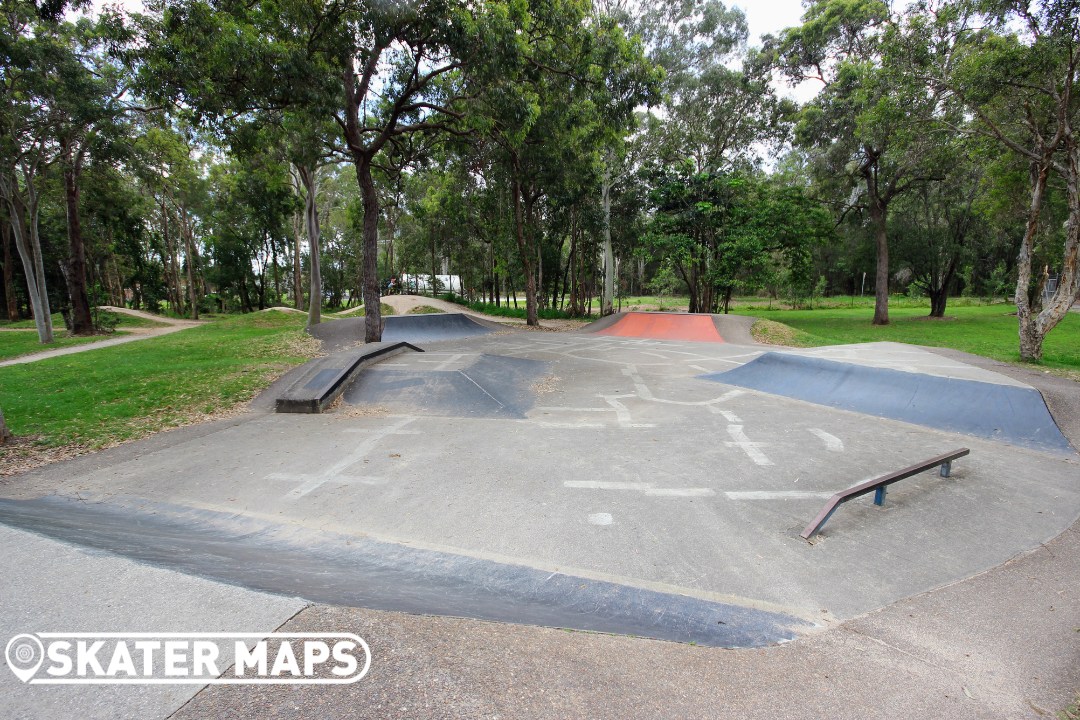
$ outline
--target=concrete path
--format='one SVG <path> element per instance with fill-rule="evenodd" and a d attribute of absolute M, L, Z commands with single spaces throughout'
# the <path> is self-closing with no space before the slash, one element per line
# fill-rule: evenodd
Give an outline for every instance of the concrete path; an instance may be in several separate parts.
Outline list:
<path fill-rule="evenodd" d="M 172 333 L 202 324 L 201 322 L 174 319 L 141 311 L 112 306 L 102 306 L 101 309 L 154 321 L 164 325 L 160 327 L 135 327 L 125 328 L 123 337 L 114 337 L 80 345 L 35 353 L 0 362 L 0 367 L 35 362 L 40 360 L 94 350 L 137 341 Z"/>
<path fill-rule="evenodd" d="M 301 600 L 259 593 L 137 563 L 115 556 L 89 551 L 0 525 L 0 635 L 0 644 L 21 633 L 61 632 L 272 632 L 307 605 Z M 22 720 L 146 718 L 167 718 L 201 689 L 196 685 L 117 686 L 23 685 L 4 667 L 0 669 L 0 716 Z"/>

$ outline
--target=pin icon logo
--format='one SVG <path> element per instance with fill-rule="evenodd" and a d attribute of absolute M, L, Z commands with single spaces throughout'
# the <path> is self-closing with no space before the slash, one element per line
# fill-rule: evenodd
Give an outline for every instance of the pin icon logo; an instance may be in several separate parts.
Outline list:
<path fill-rule="evenodd" d="M 44 647 L 38 638 L 33 635 L 21 634 L 12 638 L 7 645 L 5 653 L 8 666 L 17 677 L 24 683 L 33 677 L 42 664 L 44 657 Z"/>

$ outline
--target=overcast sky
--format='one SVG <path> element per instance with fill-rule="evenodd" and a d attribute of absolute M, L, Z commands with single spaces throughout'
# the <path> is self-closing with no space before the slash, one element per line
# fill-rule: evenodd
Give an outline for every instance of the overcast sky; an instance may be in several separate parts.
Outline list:
<path fill-rule="evenodd" d="M 750 44 L 758 45 L 760 36 L 767 33 L 776 34 L 784 28 L 794 26 L 799 24 L 804 11 L 800 0 L 762 0 L 755 2 L 751 0 L 741 0 L 732 4 L 742 9 L 747 17 L 750 34 Z"/>

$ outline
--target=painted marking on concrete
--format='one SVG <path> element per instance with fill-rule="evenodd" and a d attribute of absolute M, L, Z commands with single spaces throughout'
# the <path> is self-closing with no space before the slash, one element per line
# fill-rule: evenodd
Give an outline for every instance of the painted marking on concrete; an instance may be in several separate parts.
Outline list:
<path fill-rule="evenodd" d="M 449 369 L 450 366 L 456 363 L 466 356 L 463 354 L 454 354 L 434 368 L 435 371 L 441 371 Z"/>
<path fill-rule="evenodd" d="M 601 429 L 609 427 L 603 424 L 582 422 L 577 423 L 569 422 L 555 422 L 539 421 L 523 420 L 520 422 L 525 422 L 541 428 L 552 429 Z"/>
<path fill-rule="evenodd" d="M 588 489 L 617 490 L 646 490 L 653 487 L 652 483 L 610 481 L 564 481 L 563 486 L 567 488 Z"/>
<path fill-rule="evenodd" d="M 715 414 L 719 414 L 723 417 L 730 423 L 740 424 L 742 421 L 736 414 L 730 411 L 720 409 L 711 404 L 708 409 Z"/>
<path fill-rule="evenodd" d="M 824 492 L 802 491 L 730 491 L 724 493 L 727 498 L 733 500 L 765 500 L 788 499 L 813 499 L 828 498 L 832 496 L 832 493 Z"/>
<path fill-rule="evenodd" d="M 750 441 L 743 430 L 743 425 L 727 425 L 728 433 L 733 440 L 725 443 L 729 447 L 737 447 L 745 452 L 750 459 L 756 464 L 760 466 L 770 466 L 774 464 L 759 448 L 766 445 L 765 443 L 754 442 Z"/>
<path fill-rule="evenodd" d="M 580 489 L 590 489 L 640 492 L 647 496 L 658 497 L 701 497 L 714 495 L 715 491 L 709 488 L 656 488 L 653 483 L 608 481 L 564 481 L 563 486 L 567 488 Z"/>
<path fill-rule="evenodd" d="M 653 488 L 645 491 L 645 495 L 657 497 L 702 497 L 715 495 L 715 491 L 709 488 Z"/>
<path fill-rule="evenodd" d="M 655 424 L 647 423 L 633 423 L 631 415 L 628 408 L 617 399 L 619 396 L 603 396 L 605 401 L 614 409 L 620 427 L 625 428 L 648 428 L 655 427 Z"/>
<path fill-rule="evenodd" d="M 382 440 L 391 435 L 399 434 L 400 430 L 417 418 L 407 417 L 387 426 L 382 427 L 369 437 L 360 442 L 353 451 L 321 472 L 313 474 L 298 474 L 276 473 L 265 476 L 266 480 L 300 482 L 295 488 L 282 497 L 286 499 L 297 499 L 310 493 L 327 483 L 354 484 L 381 484 L 385 482 L 380 478 L 371 477 L 363 478 L 356 476 L 342 474 L 345 469 L 361 460 Z"/>
<path fill-rule="evenodd" d="M 505 408 L 504 404 L 497 399 L 466 373 L 459 369 L 457 372 L 474 384 L 479 389 L 492 400 L 501 408 Z"/>
<path fill-rule="evenodd" d="M 844 444 L 839 438 L 819 428 L 808 428 L 809 432 L 816 436 L 824 442 L 828 451 L 833 452 L 844 452 Z"/>
<path fill-rule="evenodd" d="M 646 401 L 683 406 L 710 406 L 744 394 L 743 390 L 732 390 L 714 399 L 702 401 L 679 401 L 655 397 L 637 371 L 635 365 L 627 365 L 621 372 L 633 382 L 637 396 Z"/>
<path fill-rule="evenodd" d="M 588 515 L 588 523 L 599 526 L 605 526 L 613 524 L 613 516 L 609 513 L 593 513 Z"/>

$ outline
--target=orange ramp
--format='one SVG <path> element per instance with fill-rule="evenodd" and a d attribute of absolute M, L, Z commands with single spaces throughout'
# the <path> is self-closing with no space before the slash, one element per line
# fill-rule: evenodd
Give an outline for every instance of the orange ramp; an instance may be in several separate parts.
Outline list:
<path fill-rule="evenodd" d="M 594 332 L 599 335 L 702 342 L 724 342 L 715 324 L 711 315 L 702 314 L 634 312 L 623 313 L 614 323 Z"/>

